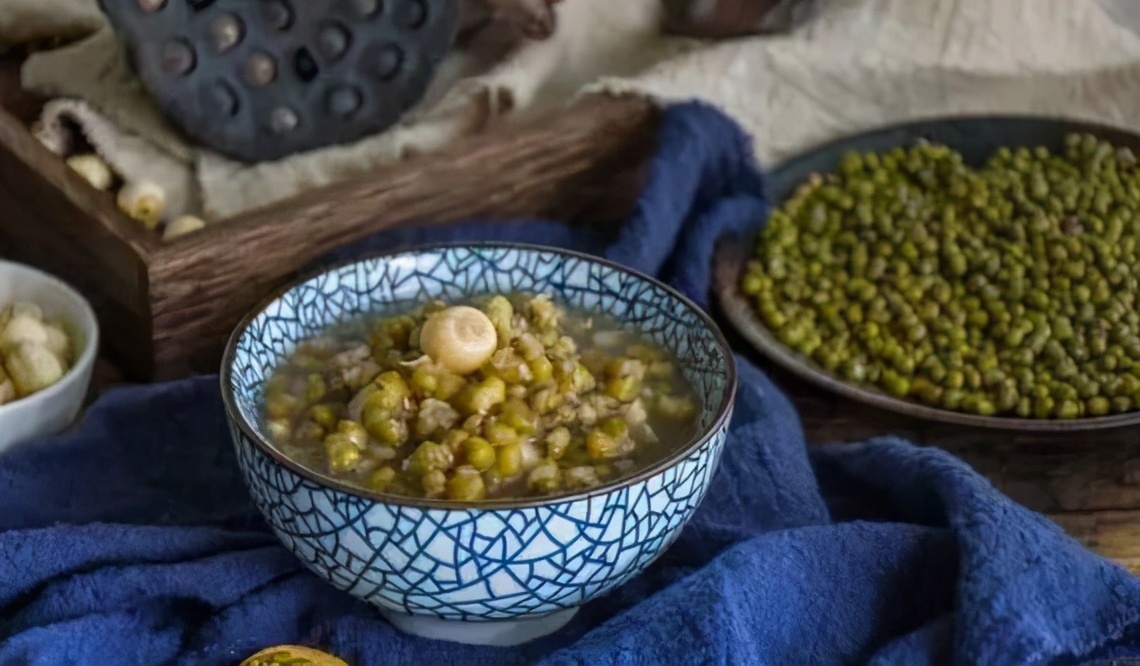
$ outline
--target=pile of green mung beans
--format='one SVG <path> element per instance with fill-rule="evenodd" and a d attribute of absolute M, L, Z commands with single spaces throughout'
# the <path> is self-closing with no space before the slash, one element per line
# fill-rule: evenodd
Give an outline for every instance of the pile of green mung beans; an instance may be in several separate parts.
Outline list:
<path fill-rule="evenodd" d="M 1137 252 L 1140 233 L 1140 169 L 1133 153 L 1088 135 L 1069 135 L 1059 155 L 1044 148 L 1001 148 L 979 169 L 968 167 L 960 154 L 944 146 L 924 143 L 883 153 L 845 154 L 835 174 L 814 176 L 771 216 L 741 283 L 763 321 L 782 343 L 814 360 L 820 367 L 853 383 L 872 386 L 894 396 L 958 412 L 1040 419 L 1095 417 L 1140 409 L 1140 264 Z"/>

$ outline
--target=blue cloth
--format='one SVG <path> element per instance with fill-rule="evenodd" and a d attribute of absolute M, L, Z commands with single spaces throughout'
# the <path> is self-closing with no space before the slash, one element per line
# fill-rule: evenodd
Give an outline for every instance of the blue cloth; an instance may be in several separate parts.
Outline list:
<path fill-rule="evenodd" d="M 359 666 L 390 664 L 1067 664 L 1094 657 L 1139 655 L 1140 580 L 1082 548 L 1049 521 L 1009 501 L 954 456 L 890 439 L 807 451 L 796 413 L 787 399 L 762 373 L 742 359 L 737 411 L 726 453 L 707 499 L 674 547 L 639 578 L 585 608 L 558 634 L 515 648 L 475 648 L 423 640 L 397 633 L 368 607 L 314 578 L 268 534 L 245 493 L 233 458 L 215 378 L 117 390 L 97 402 L 77 431 L 25 447 L 0 460 L 0 664 L 231 664 L 266 646 L 292 642 L 325 647 Z M 764 215 L 762 185 L 741 132 L 717 111 L 689 104 L 668 111 L 646 189 L 633 219 L 615 237 L 538 222 L 398 231 L 374 240 L 374 248 L 419 241 L 485 238 L 537 241 L 596 251 L 664 279 L 705 303 L 713 243 L 721 234 L 745 230 Z"/>

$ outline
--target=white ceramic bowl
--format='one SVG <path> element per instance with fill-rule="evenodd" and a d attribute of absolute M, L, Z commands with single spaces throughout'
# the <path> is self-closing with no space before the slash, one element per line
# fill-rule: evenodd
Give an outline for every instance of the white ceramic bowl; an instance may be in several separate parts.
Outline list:
<path fill-rule="evenodd" d="M 237 328 L 222 364 L 222 390 L 242 471 L 255 502 L 275 533 L 310 569 L 335 586 L 376 606 L 396 626 L 413 634 L 468 643 L 511 645 L 551 632 L 567 622 L 579 606 L 609 592 L 643 570 L 672 544 L 706 493 L 721 456 L 734 400 L 736 365 L 728 344 L 708 315 L 682 295 L 654 280 L 603 260 L 557 249 L 505 244 L 437 246 L 346 263 L 298 280 L 253 310 Z M 409 498 L 367 492 L 298 465 L 275 448 L 263 434 L 262 387 L 277 365 L 297 344 L 327 327 L 402 304 L 456 299 L 499 290 L 548 294 L 585 311 L 604 312 L 638 329 L 677 356 L 680 369 L 701 397 L 697 436 L 664 459 L 633 476 L 588 491 L 543 498 L 466 503 Z"/>
<path fill-rule="evenodd" d="M 98 326 L 92 307 L 77 291 L 51 275 L 18 263 L 0 261 L 0 306 L 17 301 L 28 301 L 40 305 L 46 317 L 60 319 L 72 341 L 76 362 L 58 383 L 44 390 L 0 407 L 0 455 L 14 446 L 34 438 L 58 433 L 68 427 L 74 420 L 82 406 L 89 387 L 99 342 Z"/>

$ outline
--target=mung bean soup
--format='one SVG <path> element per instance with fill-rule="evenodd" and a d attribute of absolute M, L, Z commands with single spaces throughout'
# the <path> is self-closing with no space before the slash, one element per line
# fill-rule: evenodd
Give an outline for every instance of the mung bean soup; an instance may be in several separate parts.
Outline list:
<path fill-rule="evenodd" d="M 304 466 L 368 490 L 413 497 L 467 501 L 537 497 L 586 490 L 635 473 L 687 443 L 696 433 L 699 400 L 668 351 L 616 319 L 561 306 L 542 294 L 487 295 L 462 303 L 433 302 L 412 312 L 358 321 L 302 343 L 271 376 L 265 392 L 265 417 L 270 438 L 282 452 Z"/>

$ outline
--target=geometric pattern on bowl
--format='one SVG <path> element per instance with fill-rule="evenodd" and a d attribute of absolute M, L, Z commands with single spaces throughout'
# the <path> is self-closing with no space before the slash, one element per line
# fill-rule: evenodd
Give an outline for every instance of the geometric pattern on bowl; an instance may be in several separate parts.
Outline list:
<path fill-rule="evenodd" d="M 699 307 L 658 282 L 596 258 L 555 249 L 512 245 L 466 245 L 435 247 L 346 263 L 301 280 L 250 314 L 232 337 L 223 366 L 222 386 L 240 466 L 255 503 L 277 536 L 307 567 L 338 588 L 387 611 L 452 620 L 478 621 L 533 617 L 576 607 L 617 587 L 642 570 L 672 544 L 704 496 L 721 457 L 731 413 L 735 378 L 734 360 L 721 333 Z M 294 464 L 267 442 L 260 416 L 264 381 L 300 341 L 364 314 L 398 310 L 433 299 L 453 300 L 480 294 L 513 290 L 548 294 L 573 307 L 607 314 L 636 327 L 677 356 L 680 369 L 702 400 L 697 429 L 701 436 L 636 476 L 586 492 L 538 499 L 489 501 L 474 505 L 369 493 Z"/>

